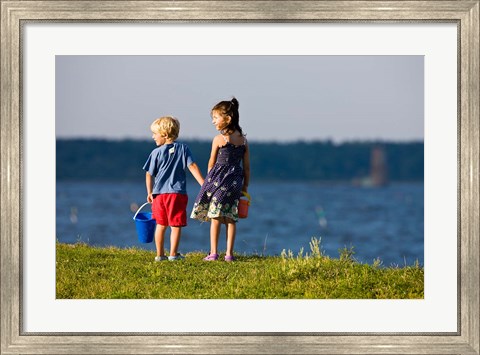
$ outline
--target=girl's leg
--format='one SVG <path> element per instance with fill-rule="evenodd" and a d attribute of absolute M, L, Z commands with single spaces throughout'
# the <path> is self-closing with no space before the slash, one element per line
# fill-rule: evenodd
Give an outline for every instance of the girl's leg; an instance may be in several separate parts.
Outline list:
<path fill-rule="evenodd" d="M 218 219 L 212 218 L 211 220 L 210 237 L 211 247 L 210 254 L 218 254 L 218 242 L 220 231 L 221 225 L 221 221 Z"/>
<path fill-rule="evenodd" d="M 176 256 L 178 252 L 178 248 L 181 235 L 181 227 L 171 227 L 170 244 L 170 256 Z"/>
<path fill-rule="evenodd" d="M 236 235 L 236 224 L 233 220 L 227 219 L 226 223 L 227 233 L 227 244 L 226 255 L 229 256 L 233 256 L 233 252 L 235 239 Z"/>
<path fill-rule="evenodd" d="M 159 224 L 156 225 L 155 234 L 155 243 L 157 252 L 157 256 L 163 256 L 165 255 L 164 244 L 164 238 L 167 227 Z"/>

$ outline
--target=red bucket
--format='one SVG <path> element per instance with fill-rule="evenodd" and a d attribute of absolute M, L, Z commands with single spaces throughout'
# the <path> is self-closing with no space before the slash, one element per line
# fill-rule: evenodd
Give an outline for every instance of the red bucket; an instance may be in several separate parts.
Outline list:
<path fill-rule="evenodd" d="M 248 211 L 251 199 L 250 195 L 248 193 L 244 192 L 242 192 L 243 196 L 247 198 L 246 199 L 242 198 L 239 200 L 238 209 L 238 214 L 239 218 L 247 218 L 248 216 Z"/>

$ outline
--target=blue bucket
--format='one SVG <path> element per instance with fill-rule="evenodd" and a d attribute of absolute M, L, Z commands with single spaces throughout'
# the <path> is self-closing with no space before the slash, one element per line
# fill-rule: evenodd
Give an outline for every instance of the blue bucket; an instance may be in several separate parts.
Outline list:
<path fill-rule="evenodd" d="M 136 229 L 139 241 L 142 243 L 151 243 L 153 240 L 156 226 L 156 222 L 153 218 L 151 212 L 139 212 L 143 207 L 149 203 L 147 202 L 140 207 L 137 211 L 133 218 L 135 222 Z"/>

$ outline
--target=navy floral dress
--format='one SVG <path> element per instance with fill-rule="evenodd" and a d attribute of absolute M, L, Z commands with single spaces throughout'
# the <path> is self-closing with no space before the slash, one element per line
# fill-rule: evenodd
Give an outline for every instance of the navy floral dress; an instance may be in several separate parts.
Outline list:
<path fill-rule="evenodd" d="M 193 209 L 190 217 L 203 222 L 208 221 L 212 218 L 226 217 L 236 222 L 238 219 L 238 206 L 241 195 L 244 175 L 241 163 L 245 153 L 246 148 L 245 144 L 236 146 L 227 141 L 225 137 L 226 145 L 219 149 L 216 163 L 207 175 L 199 193 L 195 201 Z"/>

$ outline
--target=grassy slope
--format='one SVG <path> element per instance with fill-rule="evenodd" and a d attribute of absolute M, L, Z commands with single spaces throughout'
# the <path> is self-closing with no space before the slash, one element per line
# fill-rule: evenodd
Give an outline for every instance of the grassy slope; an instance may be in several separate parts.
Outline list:
<path fill-rule="evenodd" d="M 150 251 L 136 249 L 96 248 L 81 244 L 70 245 L 57 243 L 56 268 L 57 272 L 56 299 L 300 299 L 373 299 L 424 298 L 424 270 L 417 265 L 400 268 L 388 268 L 356 263 L 352 258 L 351 252 L 345 250 L 337 260 L 322 255 L 317 241 L 312 240 L 311 246 L 312 252 L 308 254 L 283 253 L 281 257 L 239 256 L 234 263 L 202 261 L 204 254 L 188 253 L 184 261 L 172 262 L 167 261 L 153 262 L 154 254 Z"/>

